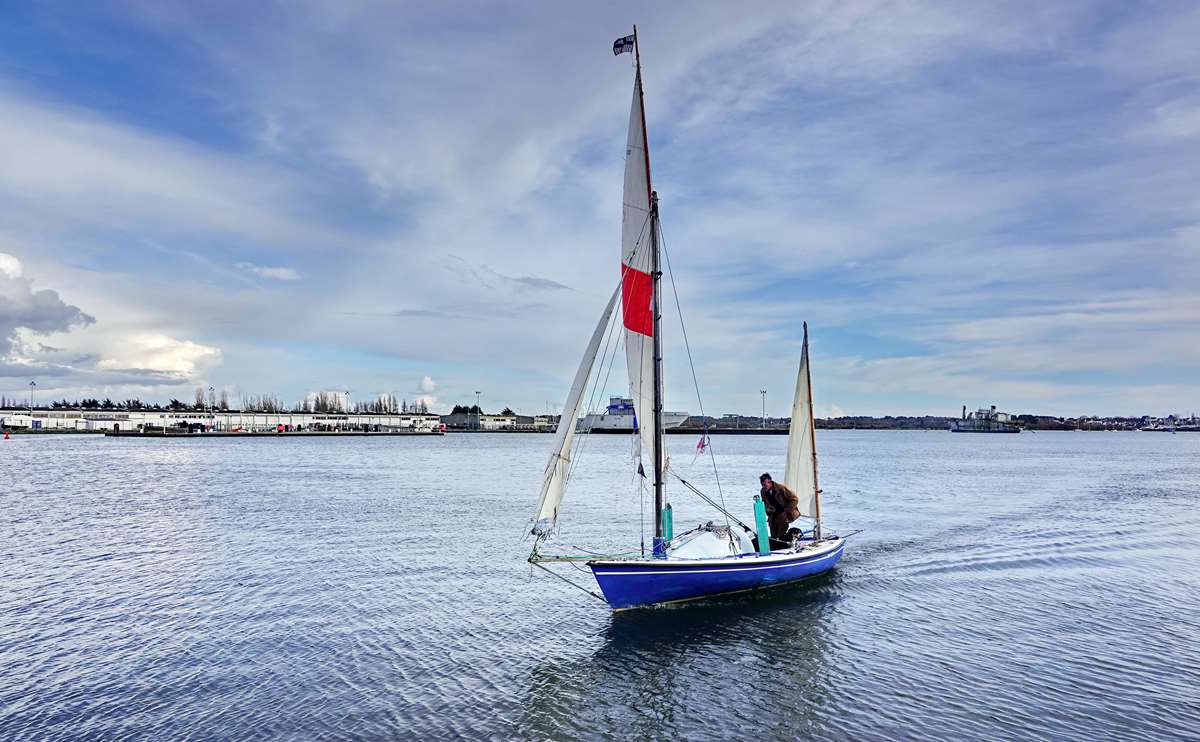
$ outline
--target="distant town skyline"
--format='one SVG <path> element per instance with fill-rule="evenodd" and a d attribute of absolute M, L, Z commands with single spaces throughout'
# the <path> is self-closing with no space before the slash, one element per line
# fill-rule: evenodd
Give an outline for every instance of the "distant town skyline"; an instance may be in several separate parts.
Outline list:
<path fill-rule="evenodd" d="M 197 388 L 190 399 L 173 398 L 165 403 L 152 400 L 107 398 L 55 399 L 18 398 L 0 394 L 0 410 L 23 411 L 34 401 L 34 410 L 79 410 L 118 411 L 122 410 L 231 411 L 284 413 L 293 412 L 348 412 L 358 414 L 405 414 L 412 413 L 448 415 L 453 413 L 558 418 L 559 413 L 554 411 L 514 409 L 507 405 L 491 409 L 464 402 L 447 405 L 442 409 L 432 408 L 423 399 L 407 400 L 385 394 L 371 399 L 357 399 L 340 392 L 316 392 L 294 402 L 287 402 L 272 394 L 252 395 L 242 398 L 231 398 Z M 1109 421 L 1122 420 L 1145 420 L 1156 422 L 1198 419 L 1195 412 L 1145 413 L 1125 415 L 1096 414 L 1069 416 L 1046 415 L 1030 410 L 1014 411 L 996 410 L 1012 418 L 1068 421 L 1090 419 Z M 790 419 L 788 415 L 770 415 L 733 411 L 723 411 L 704 415 L 689 414 L 686 427 L 690 429 L 708 420 L 719 423 L 737 419 L 748 422 L 749 428 L 761 421 L 764 426 L 784 424 Z M 892 414 L 859 413 L 818 416 L 823 421 L 882 420 L 892 419 L 913 420 L 929 419 L 952 420 L 957 416 L 939 413 Z M 988 408 L 967 408 L 962 414 L 983 412 Z M 588 417 L 586 410 L 579 419 Z M 604 412 L 602 406 L 594 412 Z"/>
<path fill-rule="evenodd" d="M 319 391 L 422 400 L 439 413 L 480 398 L 484 409 L 558 412 L 588 335 L 618 276 L 620 183 L 631 80 L 629 55 L 613 58 L 611 42 L 637 22 L 643 47 L 651 150 L 665 236 L 707 414 L 757 414 L 788 415 L 803 320 L 810 322 L 816 415 L 956 415 L 962 405 L 1057 416 L 1186 414 L 1200 408 L 1197 283 L 1200 278 L 1200 6 L 1180 1 L 1153 4 L 1039 3 L 634 4 L 558 7 L 401 6 L 53 3 L 9 7 L 0 41 L 0 394 L 23 400 L 36 380 L 36 398 L 190 399 L 196 387 L 235 397 L 272 394 L 289 403 Z M 665 327 L 668 408 L 701 413 L 670 292 Z M 627 395 L 619 360 L 603 394 Z"/>

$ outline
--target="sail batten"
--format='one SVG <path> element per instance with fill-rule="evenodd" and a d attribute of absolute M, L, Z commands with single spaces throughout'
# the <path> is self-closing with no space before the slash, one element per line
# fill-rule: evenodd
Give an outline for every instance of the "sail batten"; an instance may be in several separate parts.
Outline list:
<path fill-rule="evenodd" d="M 800 516 L 819 520 L 819 493 L 816 462 L 814 417 L 811 399 L 811 385 L 807 328 L 805 324 L 801 359 L 794 396 L 788 443 L 784 484 L 798 495 Z"/>
<path fill-rule="evenodd" d="M 555 437 L 555 443 L 546 466 L 544 480 L 539 497 L 532 534 L 543 539 L 552 533 L 556 525 L 558 510 L 564 496 L 567 477 L 570 471 L 572 445 L 585 390 L 620 291 L 620 287 L 613 293 L 593 333 L 576 372 L 571 389 L 564 405 Z"/>

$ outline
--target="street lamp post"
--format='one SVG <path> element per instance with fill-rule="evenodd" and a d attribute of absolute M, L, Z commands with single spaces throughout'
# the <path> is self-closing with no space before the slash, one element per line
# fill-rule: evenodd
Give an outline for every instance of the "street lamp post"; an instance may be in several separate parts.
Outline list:
<path fill-rule="evenodd" d="M 349 427 L 350 419 L 349 420 L 350 410 L 350 393 L 348 390 L 344 392 L 345 400 L 345 410 L 347 417 L 347 428 Z"/>
<path fill-rule="evenodd" d="M 759 392 L 762 398 L 762 427 L 765 431 L 766 427 L 765 402 L 766 391 L 765 389 L 760 389 Z"/>
<path fill-rule="evenodd" d="M 33 379 L 29 382 L 30 392 L 30 399 L 29 404 L 30 416 L 32 420 L 34 404 L 34 388 L 36 387 L 36 383 Z"/>
<path fill-rule="evenodd" d="M 480 405 L 480 397 L 481 391 L 475 391 L 476 399 L 476 403 L 475 407 L 476 413 L 476 424 L 475 429 L 480 431 L 481 427 L 481 415 L 482 411 Z"/>
<path fill-rule="evenodd" d="M 208 389 L 209 394 L 208 403 L 209 413 L 208 415 L 210 424 L 209 429 L 211 430 L 215 429 L 215 389 L 211 385 Z"/>

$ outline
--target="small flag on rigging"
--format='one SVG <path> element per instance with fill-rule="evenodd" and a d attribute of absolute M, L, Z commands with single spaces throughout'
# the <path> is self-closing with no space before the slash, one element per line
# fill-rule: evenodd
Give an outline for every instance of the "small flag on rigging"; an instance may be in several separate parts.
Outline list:
<path fill-rule="evenodd" d="M 707 434 L 703 434 L 697 444 L 696 449 L 697 453 L 703 453 L 707 448 L 710 443 L 710 440 Z"/>
<path fill-rule="evenodd" d="M 625 52 L 630 52 L 634 51 L 635 35 L 630 35 L 625 37 L 617 39 L 613 45 L 613 50 L 615 56 Z"/>

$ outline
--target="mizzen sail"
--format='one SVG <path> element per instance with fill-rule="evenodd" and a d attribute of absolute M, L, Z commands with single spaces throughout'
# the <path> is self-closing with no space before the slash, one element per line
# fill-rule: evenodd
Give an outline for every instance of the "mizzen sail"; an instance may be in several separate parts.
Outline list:
<path fill-rule="evenodd" d="M 784 483 L 798 495 L 800 516 L 819 520 L 820 514 L 819 507 L 815 442 L 814 416 L 812 407 L 807 326 L 805 322 L 802 353 L 793 404 L 789 433 Z"/>
<path fill-rule="evenodd" d="M 548 536 L 555 527 L 559 507 L 564 496 L 567 477 L 570 471 L 572 445 L 585 389 L 616 303 L 617 292 L 614 291 L 593 333 L 576 373 L 556 430 L 555 444 L 545 470 L 545 475 L 538 502 L 532 534 L 542 538 Z"/>

